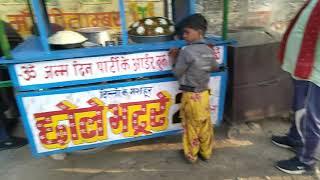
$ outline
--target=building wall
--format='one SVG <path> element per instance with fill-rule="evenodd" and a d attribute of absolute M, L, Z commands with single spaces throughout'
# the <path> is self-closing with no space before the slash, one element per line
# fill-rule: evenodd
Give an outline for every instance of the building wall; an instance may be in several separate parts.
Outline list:
<path fill-rule="evenodd" d="M 294 16 L 297 11 L 303 4 L 307 0 L 230 0 L 230 4 L 229 25 L 230 29 L 246 26 L 254 26 L 270 28 L 275 31 L 282 32 L 284 31 L 290 19 Z M 222 26 L 222 18 L 223 0 L 197 0 L 197 12 L 203 12 L 209 21 L 209 30 L 211 33 L 220 34 Z"/>
<path fill-rule="evenodd" d="M 68 29 L 74 30 L 80 27 L 95 26 L 106 26 L 119 32 L 120 19 L 119 21 L 117 0 L 46 0 L 48 12 L 50 15 L 50 21 L 60 25 Z M 246 26 L 271 27 L 273 30 L 281 32 L 285 29 L 287 24 L 292 17 L 305 0 L 230 0 L 230 18 L 229 25 L 230 29 Z M 0 0 L 0 19 L 5 20 L 7 24 L 11 26 L 17 33 L 23 37 L 27 37 L 31 34 L 32 20 L 27 4 L 27 0 Z M 167 1 L 169 5 L 172 0 L 126 0 L 127 13 L 129 14 L 127 21 L 129 24 L 141 17 L 142 9 L 149 16 L 164 16 L 164 1 Z M 197 0 L 197 11 L 204 13 L 209 21 L 209 33 L 220 34 L 222 26 L 222 18 L 223 0 Z"/>

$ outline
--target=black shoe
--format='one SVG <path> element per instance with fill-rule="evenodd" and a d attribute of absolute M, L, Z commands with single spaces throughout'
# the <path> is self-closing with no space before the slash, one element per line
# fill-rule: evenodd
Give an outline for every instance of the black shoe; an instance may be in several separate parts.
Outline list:
<path fill-rule="evenodd" d="M 279 147 L 285 148 L 295 153 L 297 153 L 301 152 L 303 145 L 302 147 L 302 142 L 298 142 L 296 141 L 294 142 L 291 140 L 286 136 L 272 136 L 272 143 L 278 146 Z M 317 153 L 315 157 L 316 160 L 320 161 L 320 153 Z"/>
<path fill-rule="evenodd" d="M 15 137 L 11 137 L 8 139 L 0 142 L 0 151 L 3 150 L 11 149 L 15 149 L 19 148 L 28 144 L 28 141 L 24 138 Z"/>
<path fill-rule="evenodd" d="M 272 136 L 271 140 L 273 141 L 271 142 L 279 147 L 285 148 L 287 149 L 291 149 L 295 151 L 296 150 L 300 147 L 302 147 L 302 143 L 294 141 L 293 141 L 287 136 Z"/>
<path fill-rule="evenodd" d="M 288 160 L 284 160 L 277 162 L 276 167 L 277 168 L 282 171 L 289 174 L 295 175 L 299 175 L 309 173 L 311 174 L 315 172 L 315 166 L 310 166 L 299 161 L 300 160 L 296 157 L 293 158 Z"/>

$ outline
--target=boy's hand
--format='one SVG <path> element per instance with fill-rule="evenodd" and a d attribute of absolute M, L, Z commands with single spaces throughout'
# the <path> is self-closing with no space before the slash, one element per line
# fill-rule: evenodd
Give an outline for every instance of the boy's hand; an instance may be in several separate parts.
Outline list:
<path fill-rule="evenodd" d="M 172 65 L 174 66 L 176 64 L 177 58 L 179 54 L 179 49 L 177 48 L 173 48 L 169 50 L 169 56 L 171 60 Z"/>
<path fill-rule="evenodd" d="M 177 48 L 171 48 L 169 51 L 169 57 L 175 59 L 178 57 L 179 53 L 179 49 Z"/>

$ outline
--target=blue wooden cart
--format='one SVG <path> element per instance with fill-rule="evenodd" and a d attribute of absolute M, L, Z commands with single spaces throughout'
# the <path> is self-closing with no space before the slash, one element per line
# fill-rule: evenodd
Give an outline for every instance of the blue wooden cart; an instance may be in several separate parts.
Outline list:
<path fill-rule="evenodd" d="M 121 23 L 122 45 L 107 47 L 85 48 L 65 50 L 51 50 L 48 41 L 48 18 L 44 10 L 45 4 L 40 0 L 31 0 L 31 6 L 34 14 L 39 35 L 30 37 L 9 53 L 6 40 L 2 38 L 2 46 L 5 56 L 0 59 L 0 63 L 6 65 L 9 69 L 12 83 L 16 91 L 16 97 L 26 134 L 29 140 L 32 153 L 36 157 L 68 152 L 157 137 L 179 133 L 181 129 L 178 116 L 179 104 L 179 93 L 176 80 L 172 76 L 168 52 L 169 48 L 185 46 L 185 41 L 175 40 L 165 42 L 133 44 L 129 43 L 126 22 L 126 14 L 123 0 L 119 0 Z M 210 85 L 212 92 L 211 100 L 212 120 L 214 124 L 219 125 L 223 118 L 224 101 L 226 92 L 227 71 L 224 69 L 212 74 Z M 188 15 L 195 13 L 195 0 L 174 0 L 173 5 L 173 20 L 177 22 Z M 227 45 L 231 43 L 217 36 L 207 37 L 208 42 L 214 45 L 215 55 L 222 67 L 227 65 Z M 227 10 L 227 3 L 224 4 Z"/>

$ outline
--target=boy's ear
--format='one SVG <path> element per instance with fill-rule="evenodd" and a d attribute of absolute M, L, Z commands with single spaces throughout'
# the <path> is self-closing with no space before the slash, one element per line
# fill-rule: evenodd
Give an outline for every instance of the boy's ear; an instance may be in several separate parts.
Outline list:
<path fill-rule="evenodd" d="M 204 34 L 205 34 L 203 30 L 199 29 L 197 30 L 200 34 L 200 35 L 204 36 Z"/>

